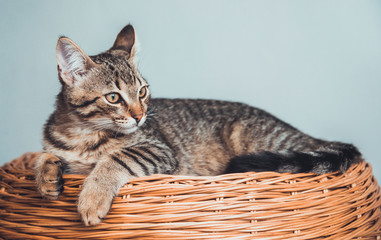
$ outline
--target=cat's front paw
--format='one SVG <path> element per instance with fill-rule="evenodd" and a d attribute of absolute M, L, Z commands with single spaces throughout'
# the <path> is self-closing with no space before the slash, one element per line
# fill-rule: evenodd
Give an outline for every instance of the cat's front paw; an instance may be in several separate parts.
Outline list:
<path fill-rule="evenodd" d="M 62 177 L 63 167 L 63 163 L 58 157 L 48 153 L 42 153 L 37 163 L 36 172 L 36 179 L 37 187 L 40 193 L 43 197 L 48 199 L 53 200 L 57 199 L 59 195 L 63 190 L 63 181 Z"/>
<path fill-rule="evenodd" d="M 111 206 L 113 199 L 113 194 L 108 192 L 106 189 L 101 189 L 97 191 L 98 187 L 94 186 L 89 186 L 92 184 L 85 184 L 83 189 L 80 194 L 78 202 L 78 211 L 80 215 L 82 220 L 86 226 L 93 226 L 99 224 L 106 216 Z"/>

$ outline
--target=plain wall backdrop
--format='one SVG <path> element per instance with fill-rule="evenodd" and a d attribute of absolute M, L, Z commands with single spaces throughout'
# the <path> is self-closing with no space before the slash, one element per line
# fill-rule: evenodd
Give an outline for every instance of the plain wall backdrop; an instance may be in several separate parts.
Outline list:
<path fill-rule="evenodd" d="M 57 39 L 61 34 L 70 37 L 89 55 L 94 55 L 111 47 L 118 32 L 128 23 L 134 24 L 140 43 L 139 64 L 141 72 L 149 82 L 154 97 L 180 97 L 218 99 L 240 101 L 264 109 L 308 134 L 324 139 L 342 141 L 355 144 L 372 165 L 377 178 L 381 181 L 381 125 L 381 1 L 330 0 L 310 1 L 244 1 L 240 0 L 144 1 L 111 0 L 65 1 L 0 1 L 0 142 L 0 165 L 28 151 L 37 151 L 41 149 L 41 134 L 43 125 L 54 108 L 54 101 L 60 87 L 56 71 L 55 48 Z"/>

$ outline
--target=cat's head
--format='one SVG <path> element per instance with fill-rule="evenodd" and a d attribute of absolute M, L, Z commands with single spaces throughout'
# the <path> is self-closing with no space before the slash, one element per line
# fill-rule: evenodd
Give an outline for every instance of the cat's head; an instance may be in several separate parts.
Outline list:
<path fill-rule="evenodd" d="M 136 46 L 136 37 L 134 29 L 131 25 L 127 25 L 120 32 L 110 50 L 95 56 L 89 56 L 76 45 L 73 41 L 68 38 L 64 37 L 59 38 L 57 45 L 56 54 L 59 78 L 62 85 L 61 98 L 61 102 L 72 116 L 87 126 L 96 130 L 111 130 L 123 133 L 130 133 L 134 131 L 145 122 L 147 115 L 147 111 L 150 95 L 147 83 L 139 73 L 135 65 L 134 59 Z"/>

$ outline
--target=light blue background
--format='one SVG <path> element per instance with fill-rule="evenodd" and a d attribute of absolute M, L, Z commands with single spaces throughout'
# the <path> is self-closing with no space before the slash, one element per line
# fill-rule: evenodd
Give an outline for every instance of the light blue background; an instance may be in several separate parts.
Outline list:
<path fill-rule="evenodd" d="M 0 123 L 0 163 L 4 163 L 28 151 L 38 151 L 41 147 L 41 132 L 43 124 L 53 109 L 55 96 L 59 90 L 56 70 L 55 47 L 58 37 L 63 34 L 71 38 L 89 54 L 93 55 L 110 48 L 118 32 L 128 23 L 132 23 L 137 31 L 141 45 L 139 66 L 142 73 L 150 83 L 153 97 L 175 97 L 208 98 L 241 101 L 265 109 L 303 131 L 316 137 L 353 143 L 359 147 L 365 157 L 373 166 L 377 178 L 381 180 L 381 125 L 381 1 L 337 1 L 331 0 L 309 1 L 242 1 L 238 0 L 224 1 L 195 0 L 189 1 L 40 1 L 6 1 L 0 0 L 0 104 L 1 108 Z"/>

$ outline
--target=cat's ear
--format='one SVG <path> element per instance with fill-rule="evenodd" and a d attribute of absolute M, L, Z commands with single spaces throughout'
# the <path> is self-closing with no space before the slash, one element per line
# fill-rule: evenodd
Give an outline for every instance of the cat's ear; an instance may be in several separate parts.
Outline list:
<path fill-rule="evenodd" d="M 73 41 L 65 37 L 60 37 L 57 43 L 56 52 L 56 59 L 57 59 L 59 75 L 64 83 L 70 86 L 76 86 L 82 83 L 89 75 L 89 70 L 97 65 L 91 60 L 89 56 L 84 53 Z"/>
<path fill-rule="evenodd" d="M 136 50 L 136 36 L 135 31 L 132 25 L 128 24 L 130 25 L 125 26 L 119 33 L 114 43 L 114 44 L 110 50 L 122 50 L 128 53 L 129 54 L 129 58 L 133 58 L 135 56 Z"/>

